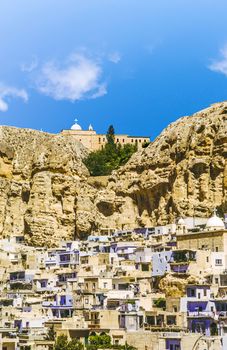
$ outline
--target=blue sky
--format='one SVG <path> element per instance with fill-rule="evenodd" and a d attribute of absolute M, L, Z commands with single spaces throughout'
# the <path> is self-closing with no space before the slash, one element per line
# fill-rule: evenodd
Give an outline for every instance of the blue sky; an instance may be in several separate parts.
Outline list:
<path fill-rule="evenodd" d="M 227 25 L 226 21 L 227 5 L 226 0 L 158 0 L 44 0 L 0 0 L 0 124 L 33 128 L 55 133 L 72 125 L 76 117 L 85 130 L 91 122 L 97 132 L 105 132 L 109 124 L 114 124 L 116 132 L 134 135 L 149 135 L 152 139 L 157 136 L 164 127 L 181 116 L 190 114 L 213 103 L 227 99 Z"/>

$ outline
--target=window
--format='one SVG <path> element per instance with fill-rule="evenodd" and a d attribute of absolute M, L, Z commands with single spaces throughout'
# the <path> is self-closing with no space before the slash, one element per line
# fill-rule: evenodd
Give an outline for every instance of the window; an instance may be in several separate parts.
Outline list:
<path fill-rule="evenodd" d="M 216 252 L 218 252 L 218 247 L 216 247 Z"/>
<path fill-rule="evenodd" d="M 45 281 L 41 281 L 41 285 L 40 283 L 41 287 L 41 288 L 45 288 L 46 286 L 46 282 Z"/>
<path fill-rule="evenodd" d="M 201 293 L 198 293 L 198 299 L 202 298 L 201 297 Z"/>
<path fill-rule="evenodd" d="M 149 265 L 147 264 L 142 264 L 142 271 L 149 271 Z"/>
<path fill-rule="evenodd" d="M 85 300 L 85 304 L 88 304 L 89 303 L 89 299 L 87 297 Z"/>
<path fill-rule="evenodd" d="M 218 266 L 222 266 L 222 259 L 215 259 L 215 265 Z"/>
<path fill-rule="evenodd" d="M 207 256 L 206 261 L 209 262 L 209 257 L 208 258 Z"/>
<path fill-rule="evenodd" d="M 215 284 L 218 284 L 219 283 L 219 279 L 217 278 L 215 278 Z"/>
<path fill-rule="evenodd" d="M 191 297 L 195 297 L 195 290 L 193 289 L 190 290 L 190 295 Z"/>
<path fill-rule="evenodd" d="M 207 291 L 208 290 L 204 289 L 204 296 L 207 296 Z"/>

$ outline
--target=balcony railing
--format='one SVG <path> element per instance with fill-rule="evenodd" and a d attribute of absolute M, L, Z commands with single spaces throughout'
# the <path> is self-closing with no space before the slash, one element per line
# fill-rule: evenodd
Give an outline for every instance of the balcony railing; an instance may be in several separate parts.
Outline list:
<path fill-rule="evenodd" d="M 191 317 L 214 317 L 215 315 L 215 313 L 210 311 L 195 311 L 191 312 L 188 312 L 188 316 Z"/>
<path fill-rule="evenodd" d="M 89 324 L 88 323 L 88 328 L 96 329 L 100 328 L 100 320 L 98 319 L 96 320 L 91 320 Z"/>

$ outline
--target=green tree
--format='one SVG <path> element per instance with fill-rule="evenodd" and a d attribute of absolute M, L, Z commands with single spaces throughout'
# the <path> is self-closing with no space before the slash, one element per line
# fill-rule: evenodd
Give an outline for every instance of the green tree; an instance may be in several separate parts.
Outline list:
<path fill-rule="evenodd" d="M 100 338 L 100 345 L 104 346 L 105 347 L 109 347 L 111 344 L 111 337 L 107 334 L 104 333 L 99 336 Z"/>
<path fill-rule="evenodd" d="M 54 350 L 83 350 L 84 348 L 83 344 L 77 339 L 75 338 L 69 341 L 66 335 L 62 335 L 58 337 L 57 338 L 54 345 Z"/>
<path fill-rule="evenodd" d="M 109 348 L 111 345 L 111 338 L 108 334 L 104 333 L 103 333 L 99 335 L 98 334 L 94 335 L 91 335 L 89 338 L 89 344 L 92 346 L 89 348 L 93 349 L 104 348 Z"/>
<path fill-rule="evenodd" d="M 158 307 L 159 308 L 165 308 L 166 306 L 166 299 L 161 297 L 156 300 L 154 300 L 154 306 Z"/>
<path fill-rule="evenodd" d="M 68 344 L 67 350 L 83 350 L 84 348 L 83 344 L 77 339 L 75 338 L 71 340 Z"/>
<path fill-rule="evenodd" d="M 114 170 L 127 163 L 127 162 L 135 151 L 137 150 L 137 145 L 127 144 L 123 146 L 115 143 L 115 135 L 113 126 L 111 125 L 108 129 L 106 136 L 107 140 L 105 147 L 101 150 L 96 151 L 92 152 L 84 159 L 84 163 L 87 167 L 89 171 L 92 176 L 109 175 Z"/>
<path fill-rule="evenodd" d="M 61 335 L 58 337 L 57 338 L 54 345 L 54 350 L 68 350 L 68 341 L 67 336 L 63 335 Z"/>
<path fill-rule="evenodd" d="M 108 144 L 113 145 L 115 144 L 115 131 L 113 125 L 110 125 L 108 129 L 106 134 L 107 142 Z"/>

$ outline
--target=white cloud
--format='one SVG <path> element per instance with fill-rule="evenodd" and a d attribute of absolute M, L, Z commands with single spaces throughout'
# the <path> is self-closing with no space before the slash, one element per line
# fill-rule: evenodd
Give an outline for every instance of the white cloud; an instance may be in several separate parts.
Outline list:
<path fill-rule="evenodd" d="M 38 60 L 36 56 L 33 56 L 32 61 L 29 63 L 23 63 L 21 66 L 22 73 L 23 72 L 27 72 L 29 73 L 35 70 L 38 66 Z"/>
<path fill-rule="evenodd" d="M 102 81 L 102 69 L 100 63 L 97 61 L 87 57 L 83 54 L 72 54 L 64 66 L 60 66 L 53 62 L 48 62 L 44 64 L 39 73 L 39 76 L 36 82 L 37 88 L 40 92 L 57 100 L 68 100 L 73 101 L 96 98 L 105 95 L 107 92 L 106 83 Z"/>
<path fill-rule="evenodd" d="M 10 98 L 20 98 L 25 102 L 29 101 L 28 100 L 28 96 L 27 92 L 23 89 L 18 89 L 14 87 L 8 86 L 1 84 L 0 85 L 0 111 L 3 112 L 7 111 L 9 107 L 8 103 Z"/>
<path fill-rule="evenodd" d="M 111 62 L 116 64 L 120 62 L 121 58 L 121 56 L 119 52 L 114 52 L 110 54 L 109 54 L 108 58 L 110 62 Z"/>
<path fill-rule="evenodd" d="M 209 69 L 216 72 L 224 74 L 226 77 L 227 75 L 227 45 L 220 50 L 221 56 L 221 58 L 213 61 L 213 62 L 210 66 L 209 64 Z"/>

